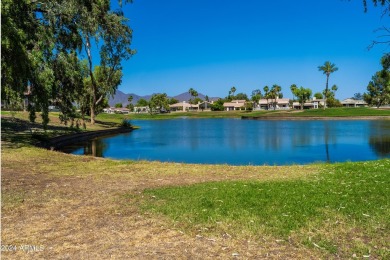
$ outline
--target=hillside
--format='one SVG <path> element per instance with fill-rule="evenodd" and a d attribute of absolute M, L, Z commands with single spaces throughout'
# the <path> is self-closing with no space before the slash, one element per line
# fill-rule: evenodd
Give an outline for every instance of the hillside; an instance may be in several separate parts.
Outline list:
<path fill-rule="evenodd" d="M 122 103 L 124 105 L 122 106 L 127 106 L 129 104 L 128 99 L 129 96 L 133 96 L 132 104 L 135 104 L 142 98 L 149 101 L 153 94 L 149 95 L 141 96 L 133 93 L 127 94 L 119 90 L 117 90 L 115 95 L 112 97 L 110 97 L 108 102 L 110 106 L 113 106 L 118 103 Z M 174 96 L 173 97 L 181 102 L 183 101 L 187 101 L 192 98 L 190 94 L 187 92 L 185 92 L 178 95 Z M 205 95 L 201 93 L 197 96 L 203 100 L 205 99 Z M 217 100 L 220 98 L 216 97 L 209 97 L 210 101 L 213 100 Z M 172 96 L 169 96 L 169 98 L 172 98 Z"/>

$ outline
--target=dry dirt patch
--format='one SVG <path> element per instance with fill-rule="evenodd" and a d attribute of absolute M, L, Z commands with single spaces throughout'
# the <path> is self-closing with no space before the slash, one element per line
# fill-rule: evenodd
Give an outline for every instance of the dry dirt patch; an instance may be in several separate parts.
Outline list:
<path fill-rule="evenodd" d="M 261 241 L 238 239 L 228 235 L 222 235 L 218 237 L 199 237 L 184 233 L 170 225 L 166 220 L 140 212 L 135 200 L 122 194 L 132 194 L 136 197 L 146 188 L 175 185 L 186 185 L 200 182 L 243 179 L 271 180 L 303 177 L 317 172 L 316 166 L 272 167 L 243 167 L 203 165 L 191 165 L 172 163 L 144 162 L 124 162 L 75 156 L 33 148 L 24 147 L 16 149 L 2 148 L 2 244 L 19 247 L 24 245 L 36 247 L 4 251 L 1 254 L 8 259 L 104 259 L 108 258 L 161 259 L 193 258 L 198 259 L 233 258 L 301 258 L 314 257 L 316 252 L 286 241 L 278 241 L 265 235 Z"/>

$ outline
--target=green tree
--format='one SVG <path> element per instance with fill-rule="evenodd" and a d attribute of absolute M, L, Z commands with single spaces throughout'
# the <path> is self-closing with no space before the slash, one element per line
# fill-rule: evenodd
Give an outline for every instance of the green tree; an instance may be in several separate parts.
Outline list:
<path fill-rule="evenodd" d="M 233 97 L 231 98 L 234 98 L 234 94 L 236 91 L 236 90 L 235 86 L 232 86 L 230 90 L 230 94 L 231 93 Z"/>
<path fill-rule="evenodd" d="M 91 124 L 95 124 L 95 113 L 96 107 L 101 101 L 105 97 L 109 94 L 113 94 L 117 88 L 120 82 L 116 81 L 118 75 L 122 76 L 121 71 L 121 61 L 130 58 L 134 53 L 130 48 L 132 35 L 132 31 L 127 24 L 128 19 L 123 16 L 123 11 L 110 11 L 110 1 L 93 1 L 79 6 L 79 14 L 78 19 L 80 36 L 88 62 L 89 75 L 90 79 L 91 106 L 90 108 Z M 93 63 L 94 59 L 92 50 L 93 46 L 98 46 L 100 55 L 99 79 L 94 71 L 94 67 Z"/>
<path fill-rule="evenodd" d="M 199 103 L 202 103 L 203 101 L 201 98 L 197 97 L 195 99 L 191 100 L 191 102 L 190 103 L 195 105 Z"/>
<path fill-rule="evenodd" d="M 88 99 L 84 103 L 88 104 L 89 110 L 89 114 L 91 118 L 91 125 L 93 123 L 95 116 L 99 114 L 99 110 L 97 109 L 103 101 L 109 95 L 114 95 L 116 89 L 119 85 L 121 81 L 122 74 L 122 70 L 117 70 L 110 75 L 110 79 L 108 81 L 107 76 L 106 69 L 100 66 L 96 66 L 92 74 L 92 78 L 90 75 L 89 69 L 88 67 L 88 72 L 89 76 L 84 80 L 85 89 L 85 93 L 84 98 Z M 100 88 L 94 88 L 92 84 L 97 84 Z M 95 97 L 99 97 L 98 101 Z"/>
<path fill-rule="evenodd" d="M 248 94 L 242 93 L 238 93 L 235 97 L 236 100 L 244 100 L 248 101 L 249 99 L 247 95 Z"/>
<path fill-rule="evenodd" d="M 114 107 L 117 108 L 122 108 L 123 106 L 123 104 L 121 103 L 116 103 Z"/>
<path fill-rule="evenodd" d="M 384 69 L 380 71 L 376 72 L 376 73 L 372 78 L 367 87 L 367 92 L 363 94 L 363 97 L 366 102 L 370 105 L 372 105 L 378 107 L 378 108 L 383 105 L 388 104 L 390 103 L 390 71 L 384 67 Z M 382 66 L 383 64 L 383 59 L 382 61 Z"/>
<path fill-rule="evenodd" d="M 223 104 L 227 101 L 226 99 L 222 99 L 220 98 L 211 105 L 211 110 L 214 111 L 223 111 L 224 109 Z"/>
<path fill-rule="evenodd" d="M 134 111 L 134 104 L 130 103 L 125 107 L 127 108 L 131 111 Z"/>
<path fill-rule="evenodd" d="M 121 70 L 121 61 L 130 57 L 134 52 L 129 48 L 131 40 L 131 31 L 121 9 L 122 0 L 117 11 L 110 10 L 111 0 L 93 0 L 79 1 L 75 0 L 63 1 L 40 1 L 20 0 L 16 1 L 4 0 L 1 5 L 2 21 L 2 47 L 1 51 L 2 59 L 2 93 L 5 100 L 21 98 L 28 84 L 33 89 L 30 98 L 34 105 L 29 107 L 34 111 L 39 109 L 42 113 L 44 127 L 48 122 L 48 107 L 50 98 L 58 99 L 53 87 L 58 88 L 59 83 L 64 89 L 70 84 L 62 84 L 64 80 L 63 73 L 57 71 L 59 66 L 54 66 L 58 59 L 70 59 L 72 55 L 83 56 L 87 57 L 90 82 L 90 89 L 89 94 L 92 99 L 89 103 L 91 107 L 91 121 L 94 121 L 95 108 L 105 97 L 116 88 L 112 81 L 117 72 Z M 104 74 L 105 87 L 110 86 L 110 90 L 104 94 L 94 76 L 94 67 L 93 60 L 100 60 L 101 73 Z M 97 46 L 99 53 L 99 57 L 92 57 L 92 45 Z M 73 92 L 73 86 L 68 92 Z M 67 73 L 72 70 L 67 69 Z"/>
<path fill-rule="evenodd" d="M 87 76 L 85 68 L 85 63 L 79 60 L 75 52 L 67 54 L 63 53 L 58 53 L 53 60 L 52 65 L 55 80 L 52 85 L 51 96 L 52 103 L 60 109 L 59 119 L 66 125 L 69 120 L 71 121 L 71 125 L 73 125 L 73 121 L 80 115 L 76 111 L 73 105 L 75 101 L 80 104 L 78 101 L 83 97 L 84 91 L 84 78 Z M 80 108 L 83 126 L 85 126 L 83 110 Z"/>
<path fill-rule="evenodd" d="M 274 84 L 271 89 L 270 93 L 271 97 L 272 98 L 274 99 L 273 106 L 274 110 L 276 110 L 277 100 L 277 99 L 281 93 L 280 93 L 282 88 L 280 88 L 282 87 L 276 84 Z"/>
<path fill-rule="evenodd" d="M 192 99 L 198 96 L 198 93 L 195 89 L 191 88 L 190 88 L 188 92 L 191 96 L 191 99 L 189 101 L 191 105 L 193 103 Z"/>
<path fill-rule="evenodd" d="M 142 98 L 138 100 L 136 104 L 137 107 L 145 107 L 149 106 L 149 102 L 146 100 Z"/>
<path fill-rule="evenodd" d="M 308 88 L 304 88 L 301 86 L 300 88 L 296 88 L 294 91 L 294 95 L 296 96 L 298 100 L 301 105 L 301 108 L 303 111 L 304 107 L 304 103 L 311 98 L 312 92 L 312 90 Z"/>
<path fill-rule="evenodd" d="M 330 74 L 336 72 L 338 69 L 335 64 L 332 63 L 328 61 L 326 61 L 323 66 L 318 66 L 319 71 L 322 71 L 326 76 L 326 85 L 324 93 L 325 98 L 325 102 L 324 109 L 326 108 L 326 101 L 328 94 L 329 89 L 328 88 L 329 78 Z"/>
<path fill-rule="evenodd" d="M 290 87 L 290 89 L 293 95 L 293 101 L 295 98 L 295 92 L 297 89 L 297 85 L 296 84 L 292 84 Z"/>
<path fill-rule="evenodd" d="M 156 111 L 160 112 L 169 110 L 169 106 L 167 94 L 165 93 L 161 94 L 154 94 L 151 98 L 150 102 L 149 103 L 149 109 L 151 114 L 152 114 Z"/>
<path fill-rule="evenodd" d="M 260 100 L 262 97 L 261 91 L 260 89 L 256 89 L 252 91 L 251 99 L 254 103 L 254 106 L 258 105 Z"/>
<path fill-rule="evenodd" d="M 170 104 L 168 105 L 172 105 L 180 102 L 178 101 L 180 100 L 178 100 L 174 98 L 170 98 L 168 102 Z"/>
<path fill-rule="evenodd" d="M 323 94 L 319 92 L 318 92 L 314 94 L 314 97 L 317 99 L 323 99 Z"/>
<path fill-rule="evenodd" d="M 263 88 L 264 92 L 264 96 L 267 102 L 267 111 L 269 108 L 268 100 L 270 99 L 270 93 L 269 88 L 270 87 L 266 86 Z"/>
<path fill-rule="evenodd" d="M 357 100 L 363 100 L 363 96 L 362 93 L 358 92 L 359 93 L 355 93 L 353 97 L 352 98 L 352 99 Z"/>

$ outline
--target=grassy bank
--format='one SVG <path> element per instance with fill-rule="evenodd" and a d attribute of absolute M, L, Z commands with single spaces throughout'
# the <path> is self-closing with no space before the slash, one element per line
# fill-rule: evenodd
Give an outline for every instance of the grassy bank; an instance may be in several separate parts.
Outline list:
<path fill-rule="evenodd" d="M 266 113 L 261 111 L 257 112 L 257 111 L 246 114 L 245 116 L 254 117 L 264 116 L 279 117 L 365 117 L 386 116 L 390 116 L 390 109 L 383 109 L 369 108 L 363 107 L 365 108 L 338 108 L 318 109 L 300 110 L 278 111 Z"/>
<path fill-rule="evenodd" d="M 355 254 L 359 257 L 368 256 L 384 259 L 389 258 L 390 224 L 390 159 L 381 161 L 360 163 L 346 163 L 321 166 L 319 171 L 306 178 L 296 180 L 276 181 L 259 181 L 255 180 L 245 181 L 213 182 L 182 187 L 174 187 L 146 190 L 145 194 L 147 198 L 144 205 L 145 210 L 154 212 L 170 218 L 173 225 L 198 235 L 216 237 L 223 234 L 260 240 L 264 237 L 271 236 L 287 243 L 294 243 L 312 248 L 320 248 L 327 257 L 332 255 L 347 258 Z"/>
<path fill-rule="evenodd" d="M 291 259 L 314 258 L 341 258 L 364 257 L 389 259 L 390 241 L 390 160 L 354 163 L 283 166 L 247 166 L 205 165 L 133 161 L 122 161 L 64 154 L 37 148 L 31 145 L 34 139 L 29 129 L 20 127 L 23 122 L 2 119 L 2 197 L 2 245 L 31 245 L 42 246 L 40 251 L 7 250 L 2 252 L 2 256 L 13 259 L 53 258 L 130 258 L 134 259 L 157 258 L 230 258 L 235 255 L 244 258 L 280 258 Z"/>
<path fill-rule="evenodd" d="M 302 117 L 322 117 L 326 118 L 345 117 L 385 117 L 390 116 L 390 109 L 360 108 L 329 108 L 325 110 L 321 109 L 299 110 L 290 110 L 286 111 L 280 110 L 266 110 L 250 112 L 252 111 L 221 111 L 177 112 L 162 114 L 135 113 L 127 114 L 108 114 L 102 113 L 97 116 L 95 125 L 91 125 L 88 121 L 88 116 L 86 122 L 87 130 L 98 130 L 120 125 L 123 120 L 145 120 L 149 119 L 156 120 L 181 118 L 185 117 L 190 118 L 230 118 L 253 117 L 260 117 L 264 118 L 269 117 L 275 118 Z M 59 113 L 53 112 L 49 113 L 50 125 L 63 127 L 59 119 Z M 17 112 L 13 114 L 16 119 L 28 120 L 28 112 Z M 1 115 L 10 117 L 11 113 L 7 111 L 2 111 Z M 37 123 L 41 123 L 39 115 L 37 118 Z"/>

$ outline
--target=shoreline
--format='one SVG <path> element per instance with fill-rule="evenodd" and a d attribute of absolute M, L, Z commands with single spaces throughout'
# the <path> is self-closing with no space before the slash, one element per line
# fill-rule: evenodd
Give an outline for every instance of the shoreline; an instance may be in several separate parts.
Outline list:
<path fill-rule="evenodd" d="M 390 116 L 354 116 L 350 117 L 344 116 L 337 116 L 329 117 L 322 116 L 324 117 L 318 116 L 241 116 L 242 121 L 243 120 L 390 120 Z"/>
<path fill-rule="evenodd" d="M 113 128 L 105 130 L 88 131 L 86 132 L 68 134 L 59 136 L 50 139 L 50 140 L 37 144 L 39 145 L 36 146 L 45 148 L 49 150 L 58 150 L 64 146 L 65 146 L 72 143 L 89 140 L 94 138 L 112 135 L 120 134 L 124 133 L 128 133 L 134 130 L 136 128 L 130 127 L 131 128 L 121 127 L 116 127 L 118 128 Z"/>

